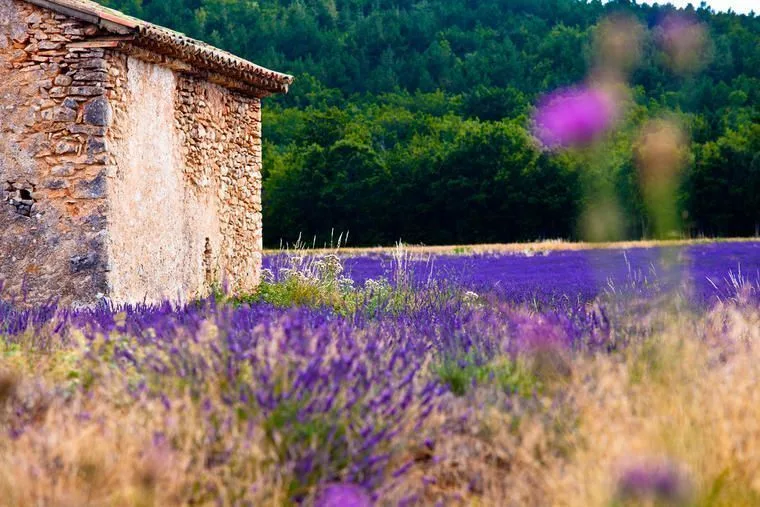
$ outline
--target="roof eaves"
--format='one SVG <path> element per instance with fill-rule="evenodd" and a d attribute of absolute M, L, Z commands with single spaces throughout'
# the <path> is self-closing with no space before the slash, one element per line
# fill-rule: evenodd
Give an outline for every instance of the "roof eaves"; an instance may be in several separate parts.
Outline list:
<path fill-rule="evenodd" d="M 124 16 L 116 16 L 105 11 L 105 8 L 96 12 L 88 10 L 70 2 L 65 3 L 55 0 L 26 0 L 28 3 L 68 16 L 75 18 L 100 27 L 112 32 L 118 33 L 123 35 L 134 31 L 140 24 L 138 20 Z"/>
<path fill-rule="evenodd" d="M 295 80 L 292 76 L 267 69 L 223 50 L 219 49 L 175 31 L 137 19 L 87 0 L 25 0 L 31 4 L 96 25 L 111 33 L 122 35 L 135 35 L 134 43 L 191 63 L 207 70 L 229 74 L 233 78 L 240 79 L 249 85 L 269 93 L 287 93 L 289 85 Z"/>

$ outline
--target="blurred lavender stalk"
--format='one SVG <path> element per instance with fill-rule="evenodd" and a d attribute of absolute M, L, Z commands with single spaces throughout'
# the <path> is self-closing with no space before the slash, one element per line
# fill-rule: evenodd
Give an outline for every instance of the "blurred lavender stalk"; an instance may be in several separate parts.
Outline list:
<path fill-rule="evenodd" d="M 690 496 L 690 486 L 683 473 L 675 463 L 663 460 L 657 461 L 644 461 L 630 465 L 624 469 L 618 481 L 617 488 L 618 497 L 625 501 L 643 501 L 647 500 L 661 502 L 670 505 L 684 505 Z"/>
<path fill-rule="evenodd" d="M 362 488 L 353 484 L 341 483 L 326 485 L 318 495 L 314 505 L 317 507 L 371 507 L 373 503 L 368 493 Z"/>
<path fill-rule="evenodd" d="M 664 54 L 666 65 L 674 72 L 681 75 L 693 74 L 704 68 L 709 62 L 711 58 L 710 51 L 710 39 L 705 27 L 696 17 L 681 13 L 673 13 L 665 17 L 654 29 L 655 41 Z"/>
<path fill-rule="evenodd" d="M 612 97 L 602 89 L 589 86 L 580 86 L 571 88 L 561 89 L 546 96 L 540 101 L 533 119 L 533 133 L 543 146 L 549 149 L 565 148 L 586 145 L 600 138 L 613 125 L 617 110 L 615 103 Z"/>

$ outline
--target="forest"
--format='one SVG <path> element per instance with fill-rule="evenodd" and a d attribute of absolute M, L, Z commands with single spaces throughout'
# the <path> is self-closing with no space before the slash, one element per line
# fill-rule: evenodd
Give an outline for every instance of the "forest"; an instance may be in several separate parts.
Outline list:
<path fill-rule="evenodd" d="M 634 239 L 651 236 L 651 228 L 639 188 L 633 132 L 649 118 L 676 117 L 690 136 L 689 157 L 676 194 L 682 236 L 753 236 L 760 232 L 760 16 L 714 12 L 704 4 L 684 11 L 705 26 L 710 39 L 703 49 L 704 67 L 692 74 L 673 73 L 652 37 L 645 37 L 640 62 L 630 75 L 630 92 L 623 126 L 603 140 L 602 147 L 546 153 L 531 138 L 530 119 L 534 105 L 546 92 L 583 81 L 593 58 L 593 40 L 603 19 L 622 13 L 635 18 L 650 33 L 675 8 L 623 0 L 258 0 L 103 0 L 106 5 L 214 44 L 269 68 L 297 76 L 289 95 L 266 99 L 264 111 L 264 206 L 265 244 L 275 246 L 301 238 L 318 246 L 348 232 L 350 245 L 388 245 L 400 240 L 410 243 L 445 244 L 497 242 L 578 237 L 578 218 L 589 198 L 588 189 L 602 180 L 614 189 L 625 213 L 624 236 Z"/>

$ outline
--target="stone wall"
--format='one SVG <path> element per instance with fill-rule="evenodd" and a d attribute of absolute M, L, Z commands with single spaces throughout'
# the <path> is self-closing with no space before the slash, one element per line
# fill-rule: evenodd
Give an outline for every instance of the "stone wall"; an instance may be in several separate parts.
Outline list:
<path fill-rule="evenodd" d="M 107 57 L 113 83 L 108 95 L 115 111 L 115 123 L 108 136 L 114 170 L 109 181 L 109 295 L 116 301 L 133 301 L 186 298 L 208 294 L 213 285 L 227 283 L 230 288 L 239 292 L 252 290 L 258 283 L 261 264 L 261 184 L 260 103 L 258 99 L 249 99 L 216 85 L 171 70 L 173 62 L 143 51 L 131 51 L 132 55 L 111 52 Z"/>
<path fill-rule="evenodd" d="M 203 80 L 181 75 L 178 84 L 176 123 L 181 139 L 185 176 L 192 191 L 198 194 L 210 191 L 214 198 L 220 223 L 220 244 L 211 243 L 206 263 L 208 280 L 225 283 L 236 293 L 250 292 L 259 285 L 263 251 L 261 185 L 261 99 L 247 97 Z"/>
<path fill-rule="evenodd" d="M 56 296 L 65 304 L 91 304 L 105 296 L 116 302 L 189 298 L 207 294 L 214 284 L 225 284 L 237 293 L 253 290 L 258 283 L 262 258 L 261 189 L 261 100 L 222 87 L 192 73 L 190 65 L 127 44 L 104 50 L 90 40 L 103 35 L 98 28 L 18 0 L 0 0 L 0 226 L 4 232 L 0 248 L 0 283 L 4 283 L 3 296 L 21 294 L 24 285 L 31 304 Z"/>
<path fill-rule="evenodd" d="M 97 28 L 15 0 L 0 0 L 0 231 L 0 279 L 4 296 L 20 296 L 23 284 L 29 302 L 39 302 L 58 295 L 66 305 L 90 303 L 107 292 L 104 241 L 106 233 L 106 182 L 107 162 L 105 137 L 111 117 L 106 95 L 108 84 L 103 50 L 67 47 L 71 44 L 97 34 Z"/>

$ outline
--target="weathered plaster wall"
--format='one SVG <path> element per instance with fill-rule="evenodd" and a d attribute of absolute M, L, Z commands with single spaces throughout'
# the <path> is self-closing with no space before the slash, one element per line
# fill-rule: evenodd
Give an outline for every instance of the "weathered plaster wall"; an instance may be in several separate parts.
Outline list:
<path fill-rule="evenodd" d="M 206 295 L 213 284 L 226 282 L 236 291 L 252 290 L 258 283 L 261 263 L 260 140 L 260 104 L 258 100 L 245 98 L 201 79 L 192 78 L 170 69 L 171 62 L 147 63 L 155 56 L 135 50 L 140 59 L 120 53 L 108 54 L 113 86 L 109 96 L 115 110 L 115 123 L 108 136 L 114 169 L 109 179 L 109 297 L 118 302 L 185 298 Z"/>
<path fill-rule="evenodd" d="M 105 137 L 110 121 L 110 108 L 104 96 L 108 87 L 102 49 L 69 49 L 67 45 L 98 33 L 96 28 L 17 0 L 0 0 L 0 232 L 0 282 L 4 283 L 3 295 L 19 296 L 25 280 L 27 300 L 31 303 L 57 297 L 67 304 L 91 303 L 106 292 L 106 263 L 104 249 L 106 204 L 105 177 L 107 161 Z"/>
<path fill-rule="evenodd" d="M 109 179 L 109 198 L 111 205 L 108 219 L 109 281 L 109 297 L 118 302 L 186 298 L 201 293 L 205 282 L 203 261 L 207 238 L 214 244 L 220 244 L 217 210 L 210 188 L 203 192 L 193 192 L 183 173 L 182 140 L 174 127 L 177 78 L 174 72 L 168 68 L 116 53 L 109 57 L 109 63 L 119 77 L 111 96 L 116 120 L 108 138 L 115 169 Z"/>

